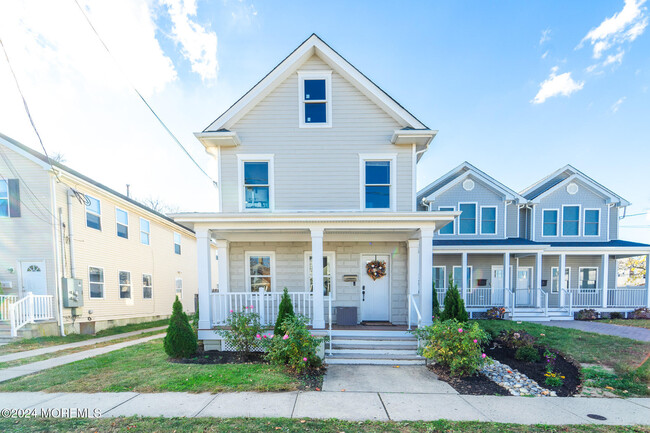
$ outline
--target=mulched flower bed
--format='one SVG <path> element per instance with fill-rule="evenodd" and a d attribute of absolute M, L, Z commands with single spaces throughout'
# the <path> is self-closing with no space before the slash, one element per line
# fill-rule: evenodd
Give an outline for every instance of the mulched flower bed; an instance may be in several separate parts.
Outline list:
<path fill-rule="evenodd" d="M 491 380 L 487 377 L 481 374 L 461 378 L 450 375 L 450 370 L 437 364 L 429 364 L 427 367 L 437 375 L 439 379 L 447 383 L 462 395 L 500 395 L 505 396 L 510 395 L 509 391 Z"/>
<path fill-rule="evenodd" d="M 557 387 L 551 387 L 545 384 L 545 367 L 544 348 L 538 348 L 540 356 L 540 361 L 536 362 L 526 362 L 515 359 L 516 350 L 500 346 L 496 344 L 486 350 L 486 354 L 490 357 L 497 360 L 522 373 L 534 380 L 542 387 L 556 392 L 559 397 L 571 396 L 579 392 L 581 388 L 580 371 L 579 367 L 571 361 L 564 358 L 561 354 L 557 354 L 554 371 L 565 377 L 563 386 Z"/>

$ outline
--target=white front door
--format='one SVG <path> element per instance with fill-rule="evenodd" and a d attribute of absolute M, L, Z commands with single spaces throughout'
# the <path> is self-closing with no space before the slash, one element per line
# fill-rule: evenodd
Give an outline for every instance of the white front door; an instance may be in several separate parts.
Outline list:
<path fill-rule="evenodd" d="M 531 304 L 533 300 L 532 291 L 532 267 L 518 267 L 517 272 L 517 286 L 516 301 L 517 305 L 527 306 Z"/>
<path fill-rule="evenodd" d="M 390 264 L 388 255 L 362 255 L 361 284 L 361 321 L 390 321 Z M 386 274 L 384 277 L 374 280 L 368 275 L 367 268 L 367 264 L 375 260 L 386 263 Z"/>
<path fill-rule="evenodd" d="M 22 261 L 21 266 L 22 293 L 23 297 L 27 292 L 31 292 L 35 295 L 47 295 L 46 271 L 45 266 L 45 262 L 41 261 Z"/>

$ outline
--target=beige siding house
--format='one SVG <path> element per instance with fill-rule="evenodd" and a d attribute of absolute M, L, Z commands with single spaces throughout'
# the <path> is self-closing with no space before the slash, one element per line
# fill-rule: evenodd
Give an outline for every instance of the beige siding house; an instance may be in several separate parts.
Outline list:
<path fill-rule="evenodd" d="M 10 138 L 0 134 L 0 283 L 2 287 L 0 314 L 6 328 L 20 328 L 33 334 L 59 333 L 62 326 L 66 332 L 91 332 L 115 325 L 168 317 L 175 296 L 179 296 L 187 312 L 194 312 L 197 290 L 196 239 L 192 230 L 75 171 L 55 162 L 50 165 L 47 158 Z M 216 248 L 212 247 L 211 259 L 216 262 Z"/>

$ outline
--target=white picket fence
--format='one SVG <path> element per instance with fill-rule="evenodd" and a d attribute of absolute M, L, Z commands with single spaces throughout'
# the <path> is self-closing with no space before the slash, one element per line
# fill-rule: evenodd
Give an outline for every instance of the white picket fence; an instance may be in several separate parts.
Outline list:
<path fill-rule="evenodd" d="M 221 326 L 226 325 L 228 316 L 234 312 L 239 312 L 245 309 L 257 312 L 260 316 L 260 320 L 263 325 L 272 325 L 276 322 L 280 302 L 283 292 L 238 293 L 229 292 L 231 293 L 211 293 L 210 297 L 211 307 L 211 322 L 213 326 Z M 313 319 L 313 293 L 309 292 L 289 292 L 295 314 L 300 314 L 309 318 L 309 324 L 311 324 Z"/>

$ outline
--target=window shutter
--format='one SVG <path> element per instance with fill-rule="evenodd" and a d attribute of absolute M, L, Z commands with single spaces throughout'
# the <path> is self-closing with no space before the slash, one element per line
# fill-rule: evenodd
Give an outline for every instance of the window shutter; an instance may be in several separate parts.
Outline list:
<path fill-rule="evenodd" d="M 21 217 L 20 202 L 20 194 L 19 179 L 9 179 L 8 182 L 9 208 L 9 213 L 10 217 Z"/>

